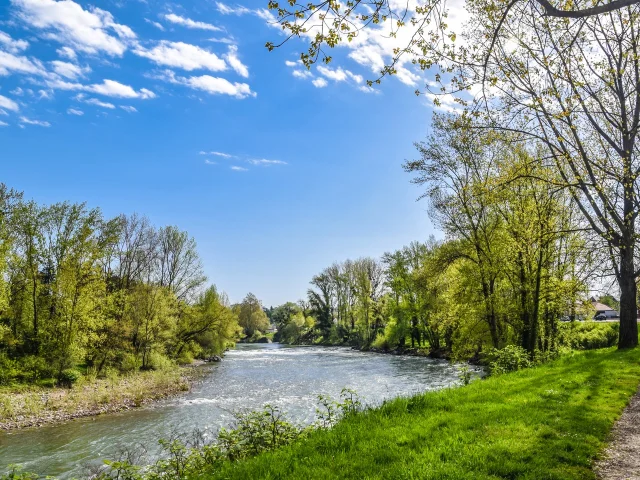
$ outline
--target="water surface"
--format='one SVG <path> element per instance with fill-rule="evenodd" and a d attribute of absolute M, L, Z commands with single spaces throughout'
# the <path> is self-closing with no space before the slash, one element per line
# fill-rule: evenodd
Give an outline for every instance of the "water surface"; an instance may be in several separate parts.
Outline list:
<path fill-rule="evenodd" d="M 367 404 L 378 404 L 387 399 L 445 387 L 458 382 L 457 368 L 447 362 L 418 357 L 407 357 L 358 352 L 344 347 L 293 347 L 276 344 L 243 344 L 227 353 L 224 360 L 218 364 L 202 367 L 208 369 L 206 377 L 187 394 L 157 403 L 150 407 L 96 417 L 77 420 L 61 425 L 0 434 L 0 472 L 9 464 L 22 464 L 25 470 L 63 478 L 87 476 L 87 465 L 99 463 L 103 458 L 114 458 L 123 446 L 144 445 L 151 459 L 158 453 L 158 439 L 168 437 L 174 433 L 188 433 L 196 429 L 208 431 L 212 435 L 222 426 L 228 425 L 232 419 L 232 412 L 242 409 L 258 409 L 267 403 L 279 406 L 296 422 L 313 422 L 318 394 L 327 394 L 337 398 L 344 387 L 354 389 Z"/>

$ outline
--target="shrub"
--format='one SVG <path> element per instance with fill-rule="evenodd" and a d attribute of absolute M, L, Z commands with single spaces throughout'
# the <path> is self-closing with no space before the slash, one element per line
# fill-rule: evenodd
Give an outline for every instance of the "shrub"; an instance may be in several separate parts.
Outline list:
<path fill-rule="evenodd" d="M 31 382 L 35 382 L 44 378 L 48 378 L 53 376 L 53 371 L 44 358 L 32 355 L 28 355 L 20 359 L 21 370 L 20 375 L 21 380 Z"/>
<path fill-rule="evenodd" d="M 18 373 L 16 362 L 8 357 L 5 353 L 0 353 L 0 385 L 9 385 L 14 379 Z"/>
<path fill-rule="evenodd" d="M 157 352 L 152 352 L 149 356 L 148 367 L 153 370 L 165 370 L 169 369 L 173 366 L 173 362 L 163 355 Z"/>
<path fill-rule="evenodd" d="M 378 334 L 372 345 L 375 348 L 387 351 L 388 350 L 392 350 L 400 346 L 401 343 L 405 338 L 408 332 L 405 323 L 398 323 L 397 319 L 393 318 L 390 318 L 384 330 L 384 334 Z"/>
<path fill-rule="evenodd" d="M 185 349 L 177 359 L 177 363 L 181 365 L 189 365 L 193 363 L 194 359 L 193 355 L 190 351 Z"/>
<path fill-rule="evenodd" d="M 574 322 L 560 324 L 558 334 L 558 344 L 567 348 L 584 350 L 610 347 L 615 345 L 618 339 L 619 323 Z"/>
<path fill-rule="evenodd" d="M 78 371 L 71 369 L 64 369 L 58 376 L 58 385 L 65 388 L 72 388 L 75 383 L 80 379 L 81 375 Z"/>
<path fill-rule="evenodd" d="M 123 372 L 129 372 L 137 370 L 141 367 L 141 363 L 138 358 L 134 355 L 130 353 L 125 353 L 122 357 L 120 364 L 120 370 Z"/>
<path fill-rule="evenodd" d="M 488 355 L 489 363 L 488 363 L 490 375 L 497 375 L 519 370 L 524 368 L 528 368 L 532 366 L 529 354 L 524 348 L 516 345 L 509 345 L 501 349 L 492 349 Z"/>

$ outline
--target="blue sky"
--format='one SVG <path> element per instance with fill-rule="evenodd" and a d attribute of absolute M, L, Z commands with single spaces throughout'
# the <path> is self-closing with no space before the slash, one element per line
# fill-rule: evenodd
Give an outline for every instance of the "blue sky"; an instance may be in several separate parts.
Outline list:
<path fill-rule="evenodd" d="M 280 40 L 281 34 L 271 23 L 265 0 L 233 4 L 210 1 L 180 3 L 149 1 L 0 0 L 0 162 L 3 182 L 40 202 L 83 201 L 102 209 L 106 217 L 135 212 L 147 215 L 155 225 L 176 225 L 196 237 L 208 277 L 237 302 L 250 290 L 268 306 L 304 297 L 310 277 L 335 261 L 369 255 L 377 256 L 435 232 L 426 214 L 426 204 L 414 201 L 420 193 L 400 167 L 404 160 L 415 156 L 413 144 L 427 135 L 431 109 L 428 99 L 412 94 L 426 80 L 407 63 L 401 66 L 400 76 L 386 80 L 375 92 L 365 86 L 393 50 L 393 43 L 375 30 L 347 47 L 336 48 L 331 66 L 306 72 L 296 61 L 305 44 L 297 40 L 269 54 L 264 42 Z"/>

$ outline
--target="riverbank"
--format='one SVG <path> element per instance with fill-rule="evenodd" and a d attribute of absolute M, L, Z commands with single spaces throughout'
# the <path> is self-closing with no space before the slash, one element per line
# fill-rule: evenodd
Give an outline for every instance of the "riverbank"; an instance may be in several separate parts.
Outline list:
<path fill-rule="evenodd" d="M 84 380 L 70 389 L 60 388 L 24 387 L 11 391 L 0 391 L 0 431 L 4 431 L 62 423 L 73 419 L 112 413 L 142 406 L 189 390 L 193 381 L 200 377 L 200 369 L 195 365 L 186 367 L 178 367 L 157 371 L 149 371 L 103 379 Z"/>
<path fill-rule="evenodd" d="M 215 479 L 275 478 L 284 479 L 418 478 L 467 479 L 504 478 L 535 479 L 544 478 L 567 479 L 596 479 L 592 464 L 603 453 L 612 428 L 638 387 L 640 380 L 640 350 L 604 350 L 575 352 L 545 365 L 473 383 L 469 386 L 389 401 L 381 407 L 345 419 L 331 430 L 317 430 L 304 440 L 274 451 L 238 463 L 227 463 L 214 471 L 203 471 L 198 478 Z"/>

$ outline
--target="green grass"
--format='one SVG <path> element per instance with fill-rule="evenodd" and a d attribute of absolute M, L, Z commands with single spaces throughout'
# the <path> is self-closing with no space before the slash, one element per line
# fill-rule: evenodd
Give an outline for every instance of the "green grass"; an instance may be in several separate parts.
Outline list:
<path fill-rule="evenodd" d="M 607 349 L 571 354 L 547 365 L 473 383 L 466 387 L 425 394 L 407 399 L 396 399 L 376 409 L 347 418 L 330 431 L 316 431 L 303 441 L 241 462 L 226 464 L 215 473 L 203 473 L 202 479 L 454 479 L 595 479 L 591 464 L 602 450 L 612 427 L 640 383 L 640 350 L 622 351 Z"/>

